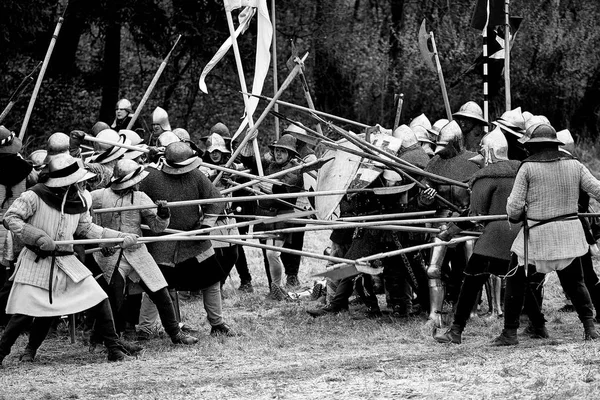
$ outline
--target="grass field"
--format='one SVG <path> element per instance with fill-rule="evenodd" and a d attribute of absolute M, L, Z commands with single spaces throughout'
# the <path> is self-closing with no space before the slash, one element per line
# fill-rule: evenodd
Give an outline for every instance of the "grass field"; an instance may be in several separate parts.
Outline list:
<path fill-rule="evenodd" d="M 81 343 L 71 344 L 66 333 L 45 341 L 34 364 L 23 364 L 18 361 L 18 354 L 24 346 L 26 338 L 22 336 L 0 371 L 0 399 L 297 399 L 495 399 L 500 398 L 535 399 L 596 398 L 600 392 L 600 364 L 599 343 L 583 342 L 583 331 L 574 313 L 562 313 L 555 311 L 563 305 L 563 297 L 555 274 L 550 275 L 546 287 L 544 306 L 552 339 L 536 340 L 521 337 L 519 346 L 507 348 L 490 348 L 487 343 L 501 331 L 501 320 L 474 319 L 467 327 L 462 345 L 439 345 L 431 337 L 431 329 L 424 319 L 417 318 L 402 322 L 352 319 L 358 312 L 314 319 L 305 310 L 316 305 L 308 301 L 278 303 L 265 299 L 267 287 L 259 251 L 247 248 L 256 291 L 252 294 L 241 294 L 235 288 L 239 283 L 236 273 L 225 287 L 224 313 L 228 323 L 244 335 L 236 338 L 211 338 L 201 300 L 181 302 L 185 322 L 204 331 L 199 344 L 191 347 L 173 346 L 167 338 L 148 341 L 145 350 L 136 358 L 121 363 L 107 363 L 105 353 L 89 353 Z M 328 231 L 307 234 L 305 250 L 321 254 L 328 241 Z M 325 262 L 304 258 L 300 275 L 302 283 L 312 285 L 311 274 L 323 271 Z"/>

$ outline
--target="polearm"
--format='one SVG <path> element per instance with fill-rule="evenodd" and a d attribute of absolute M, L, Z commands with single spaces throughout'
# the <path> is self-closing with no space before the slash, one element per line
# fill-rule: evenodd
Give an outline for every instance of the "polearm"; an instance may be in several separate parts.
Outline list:
<path fill-rule="evenodd" d="M 19 139 L 23 140 L 35 103 L 38 94 L 48 65 L 56 42 L 61 28 L 64 21 L 63 17 L 66 11 L 66 7 L 62 15 L 59 19 L 54 31 L 50 44 L 48 48 L 39 74 L 31 97 L 19 135 Z"/>
<path fill-rule="evenodd" d="M 387 258 L 407 253 L 426 249 L 441 246 L 450 246 L 459 243 L 477 239 L 476 237 L 467 236 L 453 239 L 447 242 L 438 242 L 419 245 L 397 250 L 377 254 L 357 259 L 356 261 L 363 262 L 368 262 L 380 259 Z M 334 271 L 337 271 L 348 267 L 347 263 L 341 263 L 328 267 L 326 272 L 313 274 L 314 277 L 320 277 L 327 276 Z"/>
<path fill-rule="evenodd" d="M 350 217 L 345 217 L 339 218 L 333 221 L 350 222 L 362 221 L 379 220 L 392 219 L 403 218 L 411 218 L 419 216 L 426 216 L 435 214 L 436 210 L 430 210 L 426 211 L 412 212 L 385 214 L 369 215 Z M 265 218 L 259 216 L 249 215 L 235 214 L 235 218 Z M 215 217 L 224 216 L 226 214 L 212 214 L 208 213 L 205 215 Z M 319 220 L 318 222 L 323 222 L 323 220 Z"/>
<path fill-rule="evenodd" d="M 216 235 L 194 236 L 173 235 L 144 237 L 138 238 L 137 243 L 139 244 L 174 241 L 201 241 L 206 240 L 235 239 L 253 239 L 262 238 L 267 239 L 272 237 L 272 235 L 260 233 L 262 234 L 238 235 Z M 54 241 L 56 246 L 75 245 L 107 244 L 116 244 L 124 242 L 124 238 L 105 238 L 101 239 L 80 239 L 68 240 Z"/>
<path fill-rule="evenodd" d="M 362 262 L 338 257 L 312 253 L 304 251 L 285 248 L 263 244 L 253 243 L 235 239 L 223 238 L 219 238 L 215 241 L 219 241 L 244 246 L 259 248 L 269 250 L 273 250 L 296 255 L 324 260 L 328 261 L 358 265 L 365 265 Z M 185 233 L 186 232 L 168 228 L 164 231 L 173 235 Z M 212 241 L 212 236 L 208 236 Z"/>
<path fill-rule="evenodd" d="M 157 82 L 165 68 L 169 59 L 171 55 L 178 43 L 182 35 L 180 34 L 177 38 L 174 44 L 169 52 L 160 65 L 142 99 L 138 105 L 135 112 L 132 117 L 126 128 L 130 130 L 138 118 L 144 106 L 151 94 Z"/>
<path fill-rule="evenodd" d="M 230 166 L 241 152 L 247 143 L 257 131 L 257 129 L 264 120 L 274 106 L 276 101 L 287 88 L 299 72 L 303 63 L 309 54 L 307 52 L 286 78 L 275 95 L 273 99 L 265 108 L 253 127 L 249 129 L 244 138 L 225 165 L 226 167 Z M 213 182 L 215 185 L 221 178 L 223 173 L 219 173 Z M 246 96 L 253 95 L 246 92 L 243 92 Z M 260 161 L 257 161 L 257 167 L 261 165 Z M 257 155 L 256 148 L 254 150 L 255 156 Z"/>
<path fill-rule="evenodd" d="M 509 12 L 509 8 L 510 0 L 505 0 L 505 43 L 504 47 L 505 55 L 504 60 L 505 94 L 505 111 L 511 111 L 511 100 L 510 77 L 510 40 L 511 30 Z"/>
<path fill-rule="evenodd" d="M 165 205 L 168 207 L 174 207 L 209 204 L 233 202 L 255 201 L 258 200 L 287 199 L 301 197 L 309 197 L 335 195 L 347 194 L 349 189 L 343 190 L 318 191 L 310 192 L 287 193 L 253 196 L 226 197 L 220 198 L 199 199 L 169 202 Z M 120 212 L 153 208 L 157 208 L 159 206 L 155 205 L 135 205 L 120 207 L 105 208 L 94 210 L 94 213 Z M 354 191 L 371 191 L 374 189 L 354 189 Z"/>
<path fill-rule="evenodd" d="M 28 86 L 33 80 L 33 75 L 42 64 L 41 60 L 32 71 L 32 72 L 25 77 L 21 82 L 17 88 L 10 97 L 7 105 L 0 115 L 0 124 L 4 120 L 14 105 L 18 100 L 21 95 Z"/>
<path fill-rule="evenodd" d="M 321 116 L 333 119 L 350 124 L 363 128 L 371 127 L 369 125 L 340 117 L 327 113 L 317 110 L 312 110 L 309 108 L 291 103 L 284 101 L 276 99 L 275 102 L 276 104 L 283 105 L 303 111 L 311 113 L 311 112 Z M 269 101 L 273 101 L 274 99 L 270 97 L 262 95 L 258 95 L 247 93 L 246 94 L 265 100 Z"/>
<path fill-rule="evenodd" d="M 305 209 L 295 204 L 286 201 L 281 199 L 274 199 L 279 203 L 285 205 L 286 207 L 290 207 L 296 209 L 296 210 L 305 211 Z M 250 187 L 246 187 L 242 189 L 256 195 L 263 195 L 264 193 L 259 190 Z M 301 193 L 303 192 L 299 192 L 297 193 Z M 303 196 L 299 196 L 297 197 L 301 197 Z"/>
<path fill-rule="evenodd" d="M 274 94 L 276 94 L 278 90 L 278 82 L 277 59 L 277 39 L 276 18 L 276 11 L 275 0 L 271 0 L 271 19 L 273 28 L 272 49 L 272 56 L 273 78 L 273 84 Z M 279 138 L 279 120 L 275 117 L 275 137 L 277 141 Z M 278 106 L 279 105 L 275 104 L 274 109 L 278 112 Z"/>
<path fill-rule="evenodd" d="M 289 173 L 298 171 L 309 170 L 312 168 L 319 168 L 327 162 L 332 160 L 333 157 L 329 158 L 322 158 L 305 164 L 301 164 L 272 174 L 265 177 L 271 179 L 283 176 Z M 255 184 L 260 182 L 256 176 L 252 181 L 242 183 L 236 186 L 225 189 L 221 191 L 222 195 L 228 194 L 244 188 Z"/>

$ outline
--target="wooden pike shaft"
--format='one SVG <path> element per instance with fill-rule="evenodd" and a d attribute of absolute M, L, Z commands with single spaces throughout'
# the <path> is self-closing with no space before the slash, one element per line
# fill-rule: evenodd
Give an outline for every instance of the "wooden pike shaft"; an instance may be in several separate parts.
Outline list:
<path fill-rule="evenodd" d="M 180 34 L 177 38 L 174 44 L 167 55 L 161 63 L 151 82 L 146 91 L 142 99 L 138 105 L 131 119 L 126 128 L 127 129 L 131 129 L 139 116 L 144 106 L 151 94 L 158 80 L 162 74 L 172 53 L 177 45 L 182 35 Z"/>
<path fill-rule="evenodd" d="M 230 239 L 228 238 L 237 239 L 253 239 L 262 238 L 267 239 L 272 237 L 267 234 L 260 233 L 262 234 L 242 235 L 217 235 L 195 236 L 173 235 L 150 237 L 140 237 L 136 243 L 141 244 L 158 242 L 177 241 L 190 241 L 209 240 Z M 124 238 L 107 238 L 103 239 L 84 239 L 70 240 L 54 241 L 55 245 L 59 246 L 68 245 L 78 245 L 101 244 L 117 244 L 123 242 Z"/>
<path fill-rule="evenodd" d="M 149 153 L 149 149 L 140 147 L 139 146 L 129 145 L 123 143 L 119 143 L 106 140 L 89 135 L 86 135 L 83 139 L 91 142 L 95 142 L 113 146 L 120 147 L 130 150 L 137 151 L 145 153 Z"/>
<path fill-rule="evenodd" d="M 283 170 L 265 177 L 271 179 L 277 178 L 285 175 L 291 172 L 294 172 L 306 168 L 310 168 L 310 167 L 323 161 L 323 159 L 319 159 L 312 162 L 305 164 L 301 164 L 291 168 Z M 254 179 L 254 180 L 240 184 L 236 186 L 225 189 L 221 191 L 222 195 L 228 194 L 260 182 L 258 179 Z"/>
<path fill-rule="evenodd" d="M 433 32 L 430 32 L 432 47 L 436 64 L 436 67 L 441 88 L 442 92 L 443 99 L 448 120 L 452 122 L 452 113 L 450 107 L 448 96 L 445 83 L 443 72 L 439 58 Z"/>
<path fill-rule="evenodd" d="M 256 201 L 272 199 L 287 199 L 301 197 L 309 197 L 335 195 L 346 194 L 349 190 L 331 190 L 329 191 L 301 192 L 295 193 L 289 193 L 275 194 L 256 196 L 245 196 L 221 198 L 215 198 L 191 200 L 169 202 L 166 206 L 171 207 L 175 207 L 230 202 Z M 105 208 L 94 210 L 95 214 L 111 212 L 118 212 L 136 210 L 151 208 L 157 208 L 157 205 L 131 205 L 133 206 Z"/>
<path fill-rule="evenodd" d="M 361 262 L 367 262 L 379 259 L 391 257 L 407 253 L 430 248 L 441 246 L 448 246 L 453 245 L 459 243 L 477 239 L 477 237 L 465 236 L 466 237 L 456 238 L 451 240 L 447 242 L 441 242 L 429 243 L 392 251 L 388 252 L 380 253 L 366 257 L 357 259 L 356 261 Z M 343 265 L 334 265 L 328 268 L 338 268 Z"/>
<path fill-rule="evenodd" d="M 283 105 L 300 110 L 302 110 L 310 113 L 314 113 L 321 116 L 334 119 L 343 122 L 351 124 L 362 128 L 366 128 L 370 127 L 369 125 L 362 123 L 354 121 L 317 110 L 313 110 L 309 108 L 284 101 L 280 100 L 276 100 L 277 104 Z M 273 101 L 273 98 L 267 96 L 248 94 L 250 95 L 261 98 L 264 100 Z"/>
<path fill-rule="evenodd" d="M 297 250 L 263 244 L 259 244 L 235 239 L 222 238 L 214 240 L 243 246 L 247 246 L 269 250 L 273 250 L 282 252 L 292 254 L 334 262 L 352 264 L 363 264 L 363 263 L 348 259 L 337 257 L 318 254 Z M 173 233 L 184 233 L 183 231 L 179 231 L 167 228 L 164 232 Z M 210 240 L 212 241 L 214 236 L 210 236 Z"/>
<path fill-rule="evenodd" d="M 63 23 L 65 19 L 61 16 L 59 19 L 54 31 L 50 44 L 48 48 L 40 71 L 31 97 L 21 129 L 18 135 L 19 139 L 23 140 L 33 109 L 39 91 L 48 65 L 56 42 Z"/>

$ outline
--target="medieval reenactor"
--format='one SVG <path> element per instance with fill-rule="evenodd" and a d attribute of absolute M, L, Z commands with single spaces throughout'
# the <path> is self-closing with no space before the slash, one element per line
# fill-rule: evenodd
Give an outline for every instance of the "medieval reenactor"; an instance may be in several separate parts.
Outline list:
<path fill-rule="evenodd" d="M 476 240 L 473 252 L 464 271 L 465 275 L 456 306 L 453 323 L 447 331 L 434 335 L 434 339 L 441 343 L 461 343 L 462 333 L 472 312 L 478 300 L 478 295 L 491 274 L 498 276 L 504 276 L 509 272 L 510 254 L 510 248 L 518 232 L 519 227 L 511 226 L 504 221 L 489 221 L 484 224 L 482 235 Z M 500 129 L 497 128 L 484 136 L 481 143 L 482 155 L 476 156 L 481 159 L 483 167 L 473 175 L 469 183 L 471 190 L 469 215 L 474 216 L 503 214 L 506 209 L 506 203 L 513 186 L 514 181 L 520 162 L 508 159 L 508 143 Z M 447 229 L 437 236 L 447 241 L 463 229 L 465 225 L 449 223 Z M 534 321 L 537 315 L 533 314 L 529 320 Z M 542 324 L 540 320 L 536 324 Z"/>
<path fill-rule="evenodd" d="M 447 246 L 437 246 L 432 249 L 427 272 L 429 279 L 430 305 L 430 320 L 433 320 L 436 326 L 441 326 L 441 316 L 444 300 L 446 296 L 446 287 L 449 282 L 454 292 L 454 296 L 458 295 L 462 279 L 462 273 L 472 251 L 472 243 L 458 245 L 453 251 L 448 251 Z M 468 182 L 479 169 L 478 165 L 468 160 L 477 154 L 466 149 L 461 129 L 456 121 L 450 121 L 440 132 L 434 156 L 427 165 L 425 171 L 461 182 Z M 458 211 L 462 212 L 469 208 L 469 193 L 467 188 L 429 178 L 424 181 L 431 187 L 422 192 L 419 201 L 423 207 L 436 207 L 436 217 L 449 217 Z M 447 273 L 443 267 L 447 253 L 452 256 L 450 273 Z M 453 210 L 446 204 L 435 200 L 436 193 L 456 206 Z M 441 239 L 433 237 L 433 241 L 440 241 Z M 446 225 L 442 224 L 439 228 L 444 229 Z"/>
<path fill-rule="evenodd" d="M 290 134 L 285 134 L 269 146 L 271 152 L 261 159 L 265 175 L 270 175 L 298 165 L 297 157 L 299 156 L 296 147 L 296 138 Z M 270 297 L 276 300 L 283 300 L 290 297 L 282 287 L 282 277 L 284 269 L 280 251 L 272 250 L 266 250 L 266 255 L 269 271 Z M 264 193 L 296 193 L 302 191 L 303 187 L 302 174 L 295 172 L 291 172 L 278 179 L 286 185 L 276 185 L 262 182 L 258 185 Z M 256 212 L 256 216 L 275 216 L 293 212 L 296 199 L 288 199 L 284 202 L 279 202 L 274 199 L 258 201 L 258 206 Z M 256 174 L 257 168 L 252 148 L 246 144 L 243 161 Z M 290 234 L 281 234 L 273 239 L 266 239 L 267 244 L 278 247 L 283 247 L 285 242 L 290 240 Z M 287 227 L 283 222 L 274 224 L 260 224 L 255 227 L 255 231 L 264 231 Z"/>
<path fill-rule="evenodd" d="M 149 243 L 148 249 L 158 265 L 171 289 L 186 291 L 202 291 L 204 305 L 211 328 L 211 335 L 235 335 L 232 329 L 223 322 L 220 283 L 228 274 L 220 265 L 209 240 L 204 241 L 172 241 Z M 161 169 L 149 168 L 149 175 L 140 184 L 140 190 L 146 193 L 152 201 L 163 200 L 168 202 L 200 199 L 221 198 L 219 191 L 198 168 L 202 161 L 188 143 L 176 142 L 167 146 Z M 178 207 L 171 209 L 170 228 L 185 231 L 202 228 L 213 227 L 217 219 L 216 215 L 221 214 L 225 207 L 225 203 L 214 203 L 200 207 L 196 205 Z"/>
<path fill-rule="evenodd" d="M 596 330 L 591 299 L 583 281 L 582 267 L 580 263 L 573 263 L 573 260 L 586 254 L 589 248 L 582 225 L 577 215 L 581 189 L 596 199 L 600 199 L 600 183 L 582 163 L 559 149 L 560 142 L 553 127 L 548 124 L 542 123 L 531 125 L 526 132 L 527 140 L 525 144 L 530 156 L 524 160 L 517 174 L 513 188 L 508 200 L 506 209 L 510 221 L 524 223 L 510 250 L 515 254 L 514 272 L 507 277 L 503 331 L 491 344 L 495 346 L 518 345 L 517 330 L 526 286 L 534 272 L 545 273 L 556 271 L 563 288 L 573 303 L 584 328 L 584 339 L 589 340 L 600 338 Z M 535 329 L 544 330 L 544 325 L 536 325 Z M 543 316 L 531 322 L 543 321 Z"/>
<path fill-rule="evenodd" d="M 435 142 L 437 139 L 437 135 L 431 133 L 432 126 L 428 118 L 424 114 L 420 114 L 411 121 L 409 125 L 423 149 L 429 157 L 433 157 L 434 153 L 435 146 Z"/>
<path fill-rule="evenodd" d="M 160 146 L 157 142 L 158 137 L 164 132 L 168 131 L 172 131 L 171 127 L 166 110 L 160 107 L 156 107 L 152 114 L 152 131 L 146 141 L 150 146 Z"/>
<path fill-rule="evenodd" d="M 114 314 L 119 315 L 126 293 L 144 291 L 156 306 L 163 326 L 174 344 L 195 344 L 197 339 L 181 331 L 172 301 L 167 288 L 167 283 L 157 265 L 143 243 L 130 248 L 117 251 L 112 247 L 105 247 L 102 252 L 94 252 L 94 258 L 103 272 Z M 139 205 L 146 205 L 147 209 L 99 214 L 95 216 L 98 225 L 120 231 L 142 236 L 141 223 L 147 224 L 154 233 L 162 232 L 169 224 L 170 212 L 164 201 L 156 201 L 158 209 L 153 208 L 154 204 L 146 194 L 137 190 L 138 184 L 149 174 L 144 167 L 132 160 L 123 159 L 116 163 L 109 188 L 99 189 L 92 192 L 93 209 Z M 125 325 L 117 323 L 117 327 Z"/>
<path fill-rule="evenodd" d="M 36 185 L 16 199 L 4 216 L 4 223 L 25 245 L 16 264 L 16 271 L 12 278 L 14 282 L 8 301 L 7 314 L 13 314 L 0 340 L 0 359 L 6 357 L 20 334 L 32 322 L 28 344 L 20 359 L 24 361 L 33 361 L 37 351 L 47 334 L 54 317 L 77 313 L 91 308 L 96 317 L 96 327 L 107 348 L 109 361 L 119 361 L 126 357 L 115 330 L 112 313 L 106 294 L 93 277 L 91 273 L 75 256 L 71 245 L 56 246 L 55 240 L 72 240 L 74 235 L 91 238 L 123 238 L 120 247 L 127 248 L 136 244 L 138 236 L 100 227 L 93 223 L 89 211 L 91 196 L 80 183 L 94 175 L 86 170 L 80 160 L 65 154 L 52 159 L 49 166 L 49 179 L 43 184 Z"/>
<path fill-rule="evenodd" d="M 135 131 L 139 134 L 144 135 L 144 130 L 138 120 L 135 121 L 132 127 L 128 128 L 128 126 L 133 116 L 134 112 L 132 108 L 132 103 L 127 99 L 121 99 L 116 103 L 115 110 L 115 119 L 111 125 L 110 124 L 110 128 L 118 132 L 123 129 L 130 129 Z"/>
<path fill-rule="evenodd" d="M 473 152 L 477 152 L 479 149 L 479 144 L 485 132 L 483 128 L 489 124 L 484 118 L 483 111 L 479 105 L 473 101 L 469 101 L 460 107 L 459 111 L 452 115 L 455 121 L 457 122 L 461 129 L 466 149 Z"/>

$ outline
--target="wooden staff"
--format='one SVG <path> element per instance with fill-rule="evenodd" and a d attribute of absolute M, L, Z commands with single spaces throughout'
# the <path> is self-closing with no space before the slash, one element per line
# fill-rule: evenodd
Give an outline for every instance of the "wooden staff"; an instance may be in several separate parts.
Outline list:
<path fill-rule="evenodd" d="M 33 91 L 19 135 L 19 139 L 23 140 L 33 109 L 39 91 L 48 65 L 56 42 L 61 28 L 64 21 L 64 12 L 66 12 L 66 7 L 63 12 L 63 16 L 60 17 L 54 31 L 50 44 L 48 48 L 39 74 Z"/>
<path fill-rule="evenodd" d="M 432 47 L 436 64 L 436 67 L 440 84 L 442 90 L 442 94 L 448 120 L 452 122 L 452 113 L 450 107 L 448 96 L 445 83 L 443 72 L 436 45 L 433 32 L 430 32 Z"/>
<path fill-rule="evenodd" d="M 7 105 L 0 115 L 0 124 L 4 120 L 14 105 L 18 100 L 21 95 L 28 86 L 33 80 L 33 75 L 42 64 L 41 60 L 29 75 L 27 75 L 21 82 L 17 88 L 10 97 Z"/>
<path fill-rule="evenodd" d="M 268 239 L 274 237 L 270 235 L 261 233 L 262 234 L 238 235 L 215 235 L 195 236 L 173 235 L 150 237 L 144 237 L 138 238 L 137 243 L 139 244 L 174 241 L 199 241 L 203 240 L 234 239 Z M 116 244 L 124 242 L 124 238 L 106 238 L 102 239 L 80 239 L 68 240 L 54 241 L 56 246 L 73 245 L 107 244 Z"/>
<path fill-rule="evenodd" d="M 504 49 L 505 53 L 504 64 L 505 91 L 505 111 L 510 111 L 511 109 L 510 66 L 510 44 L 511 28 L 510 23 L 509 8 L 510 0 L 505 0 L 505 38 Z"/>
<path fill-rule="evenodd" d="M 371 126 L 369 125 L 340 117 L 320 111 L 316 110 L 312 110 L 309 108 L 298 105 L 277 99 L 275 103 L 311 113 L 314 113 L 321 116 L 334 119 L 343 122 L 351 124 L 363 128 L 367 128 Z M 249 93 L 245 94 L 253 96 L 264 100 L 273 101 L 274 99 L 270 97 L 262 95 L 256 95 Z"/>
<path fill-rule="evenodd" d="M 271 20 L 273 28 L 272 47 L 272 58 L 273 78 L 273 82 L 274 96 L 278 90 L 278 82 L 277 59 L 277 43 L 276 36 L 277 38 L 276 30 L 276 11 L 275 0 L 271 0 Z M 274 123 L 275 133 L 275 137 L 277 141 L 279 138 L 279 121 L 276 117 Z M 278 111 L 278 106 L 276 103 L 273 110 Z"/>
<path fill-rule="evenodd" d="M 161 63 L 150 84 L 145 93 L 142 99 L 138 105 L 135 112 L 132 117 L 127 126 L 126 129 L 130 130 L 133 126 L 140 114 L 144 106 L 151 94 L 157 82 L 165 68 L 169 59 L 171 55 L 178 43 L 182 35 L 180 34 L 177 38 L 174 44 L 171 49 L 167 55 Z"/>
<path fill-rule="evenodd" d="M 342 195 L 350 192 L 363 191 L 372 191 L 375 189 L 340 189 L 338 190 L 291 193 L 286 193 L 255 196 L 246 196 L 219 198 L 199 199 L 169 202 L 165 205 L 168 207 L 175 207 L 195 205 L 211 204 L 227 202 L 260 201 L 260 200 L 285 199 L 301 197 L 312 197 L 319 196 Z M 94 210 L 94 213 L 120 212 L 125 211 L 138 210 L 159 207 L 156 205 L 132 205 L 130 206 L 105 208 Z"/>
<path fill-rule="evenodd" d="M 363 262 L 368 262 L 384 258 L 387 258 L 407 253 L 421 250 L 441 246 L 451 246 L 459 243 L 477 239 L 476 237 L 467 236 L 453 239 L 447 242 L 441 242 L 429 243 L 392 251 L 377 254 L 357 259 L 356 261 Z M 325 276 L 329 273 L 336 270 L 348 268 L 347 264 L 337 264 L 327 268 L 326 272 L 313 275 L 314 276 Z"/>
<path fill-rule="evenodd" d="M 296 166 L 271 174 L 266 177 L 271 179 L 286 175 L 287 174 L 293 172 L 301 171 L 305 171 L 309 170 L 313 168 L 317 169 L 326 163 L 332 160 L 333 156 L 329 158 L 322 158 L 309 163 L 304 164 L 300 164 Z M 248 182 L 242 183 L 236 186 L 225 189 L 221 191 L 222 195 L 228 194 L 260 182 L 256 179 L 253 180 Z"/>

